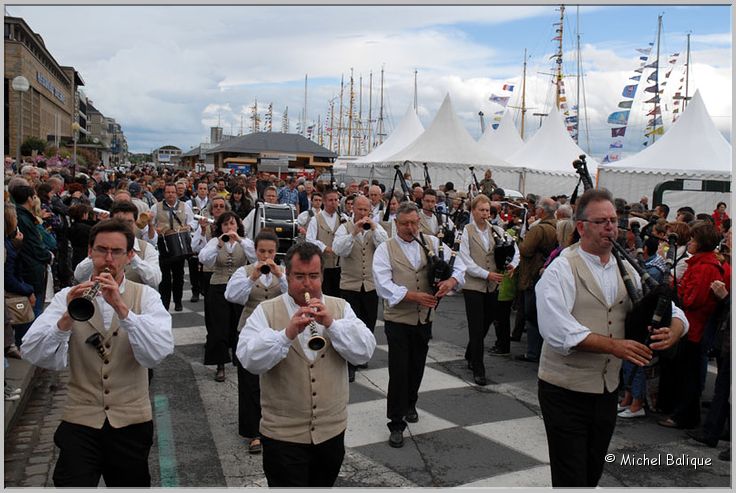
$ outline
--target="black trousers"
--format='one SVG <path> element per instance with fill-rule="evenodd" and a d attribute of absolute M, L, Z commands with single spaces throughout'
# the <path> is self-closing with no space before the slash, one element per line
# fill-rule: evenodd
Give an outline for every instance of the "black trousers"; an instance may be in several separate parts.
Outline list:
<path fill-rule="evenodd" d="M 237 326 L 244 305 L 228 302 L 224 296 L 227 284 L 210 284 L 207 291 L 206 298 L 208 314 L 205 318 L 207 334 L 206 339 L 204 365 L 219 365 L 231 362 L 231 353 L 237 346 L 238 335 Z"/>
<path fill-rule="evenodd" d="M 184 268 L 185 258 L 171 260 L 163 257 L 159 257 L 159 262 L 162 274 L 162 280 L 159 286 L 159 290 L 163 304 L 168 310 L 171 299 L 173 293 L 174 304 L 182 302 L 183 287 L 184 279 Z"/>
<path fill-rule="evenodd" d="M 329 296 L 340 297 L 340 283 L 341 267 L 335 268 L 325 268 L 323 272 L 322 293 Z"/>
<path fill-rule="evenodd" d="M 469 336 L 464 358 L 472 364 L 474 376 L 485 376 L 485 367 L 483 362 L 484 340 L 488 332 L 491 323 L 495 320 L 498 291 L 486 293 L 470 290 L 463 290 L 465 304 L 468 323 L 468 332 Z"/>
<path fill-rule="evenodd" d="M 194 255 L 187 258 L 189 273 L 192 295 L 198 295 L 201 293 L 200 286 L 200 281 L 202 270 L 202 266 L 198 260 L 198 256 Z"/>
<path fill-rule="evenodd" d="M 263 457 L 263 467 L 269 487 L 332 487 L 337 479 L 345 455 L 344 432 L 320 444 L 301 444 L 276 440 L 268 437 L 262 437 Z"/>
<path fill-rule="evenodd" d="M 731 352 L 717 356 L 718 368 L 713 398 L 703 426 L 704 435 L 708 438 L 714 440 L 720 439 L 726 422 L 731 417 L 729 400 L 731 387 Z"/>
<path fill-rule="evenodd" d="M 366 292 L 364 286 L 362 286 L 359 292 L 355 291 L 341 290 L 341 297 L 348 302 L 358 318 L 365 323 L 372 333 L 374 331 L 377 318 L 378 298 L 376 291 L 374 290 Z M 356 367 L 348 362 L 349 371 L 352 376 Z"/>
<path fill-rule="evenodd" d="M 61 451 L 52 478 L 56 487 L 97 487 L 102 475 L 107 487 L 150 487 L 151 481 L 148 463 L 148 458 L 153 439 L 153 422 L 150 421 L 116 429 L 106 421 L 100 430 L 85 426 L 62 421 L 55 432 L 54 441 Z"/>
<path fill-rule="evenodd" d="M 701 373 L 702 369 L 701 360 L 702 353 L 701 342 L 693 342 L 685 338 L 678 343 L 678 352 L 675 358 L 678 380 L 678 395 L 672 419 L 680 425 L 686 428 L 694 428 L 700 425 L 700 411 L 701 405 L 700 400 L 702 388 L 701 383 Z"/>
<path fill-rule="evenodd" d="M 398 430 L 402 431 L 408 426 L 404 419 L 410 407 L 416 405 L 418 398 L 418 392 L 423 376 L 431 331 L 431 324 L 410 325 L 385 321 L 385 330 L 389 351 L 389 360 L 388 364 L 389 378 L 387 401 L 387 418 L 391 421 L 387 424 L 391 431 Z"/>
<path fill-rule="evenodd" d="M 260 385 L 259 376 L 248 372 L 241 364 L 236 356 L 234 356 L 235 365 L 237 369 L 238 385 L 238 427 L 240 436 L 253 439 L 260 436 L 259 427 L 261 416 L 260 393 Z"/>
<path fill-rule="evenodd" d="M 496 338 L 496 346 L 507 351 L 510 350 L 510 333 L 511 329 L 510 322 L 510 315 L 513 302 L 511 299 L 507 301 L 497 301 L 496 306 L 496 316 L 494 322 Z"/>
<path fill-rule="evenodd" d="M 617 391 L 600 394 L 585 393 L 573 391 L 539 380 L 538 395 L 547 437 L 553 487 L 586 487 L 591 488 L 597 486 L 603 471 L 605 456 L 616 424 Z"/>

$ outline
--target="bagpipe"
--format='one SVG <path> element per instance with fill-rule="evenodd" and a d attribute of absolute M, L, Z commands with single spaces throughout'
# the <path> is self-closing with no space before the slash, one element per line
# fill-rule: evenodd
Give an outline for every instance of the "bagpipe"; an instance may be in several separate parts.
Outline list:
<path fill-rule="evenodd" d="M 404 194 L 403 201 L 409 201 L 410 192 L 402 174 L 400 170 L 400 165 L 396 164 L 398 165 L 394 165 L 395 172 L 391 192 L 389 196 L 389 201 L 393 197 L 396 187 L 397 179 L 401 187 L 403 194 Z M 390 214 L 390 207 L 386 207 L 384 211 L 383 218 L 384 222 L 389 220 Z M 409 161 L 404 162 L 409 164 Z"/>
<path fill-rule="evenodd" d="M 420 232 L 418 237 L 413 238 L 422 248 L 427 258 L 427 270 L 428 280 L 433 294 L 437 293 L 439 283 L 448 279 L 452 276 L 456 257 L 459 248 L 462 231 L 457 236 L 451 252 L 449 261 L 445 259 L 444 248 L 442 241 L 438 241 L 438 249 L 437 256 L 428 246 L 425 241 L 424 235 Z M 424 323 L 429 323 L 431 311 L 431 307 Z M 437 305 L 440 303 L 438 299 Z"/>
<path fill-rule="evenodd" d="M 515 254 L 515 242 L 512 237 L 505 232 L 501 235 L 496 231 L 494 226 L 489 221 L 488 225 L 494 238 L 494 247 L 493 254 L 497 272 L 504 273 L 507 267 L 513 259 Z"/>
<path fill-rule="evenodd" d="M 650 276 L 638 260 L 627 251 L 625 245 L 625 233 L 629 230 L 628 219 L 628 210 L 625 208 L 619 211 L 619 232 L 624 234 L 611 242 L 613 246 L 612 253 L 614 257 L 628 295 L 633 303 L 633 308 L 627 314 L 625 321 L 625 338 L 637 341 L 643 344 L 649 344 L 652 330 L 669 326 L 671 322 L 671 304 L 674 295 L 672 289 L 669 285 L 669 275 L 660 283 Z M 584 187 L 584 192 L 593 188 L 593 184 L 585 162 L 585 156 L 581 155 L 578 160 L 573 161 L 573 166 L 579 175 Z M 669 251 L 676 250 L 677 234 L 672 233 L 668 238 L 670 245 L 666 261 L 669 267 L 673 265 L 674 257 Z M 642 290 L 638 289 L 625 265 L 626 261 L 640 276 L 642 284 Z M 573 195 L 577 198 L 577 186 Z"/>

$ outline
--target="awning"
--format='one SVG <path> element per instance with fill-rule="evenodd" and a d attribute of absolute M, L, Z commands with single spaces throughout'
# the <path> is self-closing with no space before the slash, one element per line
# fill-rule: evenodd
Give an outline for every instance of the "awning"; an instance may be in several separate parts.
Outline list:
<path fill-rule="evenodd" d="M 228 157 L 230 158 L 225 158 L 223 162 L 226 164 L 230 163 L 237 164 L 257 164 L 257 159 L 253 158 Z"/>

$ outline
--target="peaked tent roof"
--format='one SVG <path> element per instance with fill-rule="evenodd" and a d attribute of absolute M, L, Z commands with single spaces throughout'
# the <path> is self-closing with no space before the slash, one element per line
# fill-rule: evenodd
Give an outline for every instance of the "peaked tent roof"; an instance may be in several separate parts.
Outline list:
<path fill-rule="evenodd" d="M 258 132 L 244 135 L 227 140 L 218 146 L 207 151 L 207 155 L 221 152 L 238 153 L 259 153 L 265 151 L 275 151 L 287 153 L 293 153 L 310 154 L 317 157 L 330 158 L 336 158 L 337 154 L 298 134 L 294 134 L 277 132 Z"/>
<path fill-rule="evenodd" d="M 558 109 L 554 105 L 541 127 L 524 145 L 521 149 L 506 158 L 513 165 L 543 172 L 560 173 L 575 173 L 572 162 L 585 153 L 574 141 L 567 130 Z M 598 163 L 588 155 L 587 163 L 590 173 L 594 176 Z"/>
<path fill-rule="evenodd" d="M 636 172 L 664 172 L 677 174 L 685 172 L 700 173 L 704 171 L 713 171 L 731 173 L 732 165 L 732 147 L 717 129 L 706 109 L 699 91 L 697 90 L 682 115 L 668 131 L 650 147 L 620 161 L 601 165 L 601 169 Z"/>
<path fill-rule="evenodd" d="M 429 127 L 405 149 L 383 160 L 384 161 L 412 161 L 432 163 L 439 163 L 485 165 L 509 167 L 509 163 L 499 158 L 476 142 L 456 116 L 448 93 Z"/>
<path fill-rule="evenodd" d="M 422 134 L 425 130 L 418 117 L 413 105 L 410 105 L 399 124 L 384 142 L 368 154 L 357 159 L 358 162 L 375 162 L 382 161 L 404 149 L 408 146 L 418 137 Z"/>
<path fill-rule="evenodd" d="M 487 127 L 483 135 L 479 138 L 478 143 L 504 160 L 523 147 L 524 142 L 515 126 L 513 119 L 510 112 L 506 111 L 503 116 L 499 125 L 494 131 L 492 128 Z"/>

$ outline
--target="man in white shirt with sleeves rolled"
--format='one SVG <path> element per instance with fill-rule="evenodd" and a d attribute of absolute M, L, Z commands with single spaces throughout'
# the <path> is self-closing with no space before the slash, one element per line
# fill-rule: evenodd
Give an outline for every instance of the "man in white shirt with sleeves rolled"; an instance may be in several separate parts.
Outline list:
<path fill-rule="evenodd" d="M 624 359 L 643 367 L 652 359 L 652 350 L 664 350 L 675 344 L 687 331 L 689 326 L 683 312 L 672 303 L 672 321 L 670 326 L 654 330 L 649 345 L 625 338 L 625 317 L 633 307 L 611 251 L 618 235 L 616 211 L 610 191 L 590 189 L 584 193 L 579 201 L 575 219 L 580 241 L 564 250 L 545 270 L 535 289 L 540 333 L 544 339 L 539 366 L 539 400 L 547 436 L 553 487 L 596 487 L 603 471 L 604 459 L 614 430 L 617 414 L 617 393 L 621 363 Z M 641 279 L 628 264 L 624 264 L 640 290 Z"/>
<path fill-rule="evenodd" d="M 344 436 L 347 425 L 348 384 L 347 377 L 347 362 L 357 365 L 369 360 L 375 348 L 375 337 L 344 300 L 323 294 L 321 289 L 323 261 L 320 248 L 313 244 L 305 242 L 292 245 L 285 257 L 288 293 L 260 303 L 247 320 L 240 334 L 236 354 L 245 369 L 260 376 L 262 417 L 260 423 L 263 451 L 263 468 L 270 487 L 332 487 L 337 477 L 344 457 Z"/>
<path fill-rule="evenodd" d="M 430 273 L 429 253 L 437 255 L 439 241 L 435 236 L 423 235 L 418 238 L 420 225 L 419 212 L 416 204 L 405 202 L 399 206 L 395 219 L 397 235 L 382 243 L 377 249 L 373 258 L 373 268 L 374 282 L 379 296 L 384 299 L 384 309 L 385 331 L 389 349 L 389 380 L 387 402 L 388 427 L 390 431 L 389 445 L 396 448 L 404 446 L 403 431 L 409 423 L 415 423 L 419 419 L 416 407 L 426 359 L 431 331 L 433 310 L 441 298 L 464 282 L 464 266 L 461 259 L 456 257 L 451 276 L 433 286 L 430 277 L 437 278 L 436 273 Z"/>
<path fill-rule="evenodd" d="M 21 349 L 22 358 L 36 366 L 53 370 L 70 369 L 69 392 L 61 422 L 53 438 L 60 451 L 53 477 L 55 487 L 97 487 L 101 475 L 108 487 L 150 487 L 148 457 L 153 438 L 152 410 L 149 395 L 147 369 L 155 367 L 174 350 L 171 316 L 162 305 L 156 291 L 151 287 L 125 279 L 124 268 L 136 254 L 133 249 L 134 237 L 132 230 L 119 219 L 102 220 L 90 232 L 90 255 L 94 261 L 93 274 L 90 280 L 58 292 L 47 309 L 36 319 L 24 337 Z M 68 307 L 71 301 L 80 297 L 95 284 L 99 282 L 99 292 L 91 301 L 91 319 L 73 320 Z M 77 319 L 86 318 L 72 309 Z"/>

